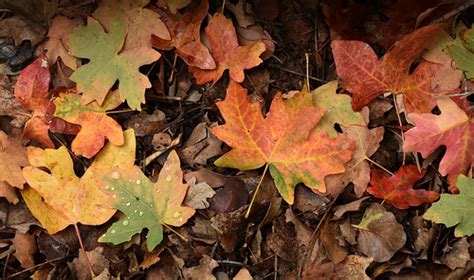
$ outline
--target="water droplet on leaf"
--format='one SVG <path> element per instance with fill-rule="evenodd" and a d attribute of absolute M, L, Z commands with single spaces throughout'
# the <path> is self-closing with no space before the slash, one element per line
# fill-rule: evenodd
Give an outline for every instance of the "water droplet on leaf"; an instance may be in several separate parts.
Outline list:
<path fill-rule="evenodd" d="M 129 223 L 129 221 L 127 220 L 125 220 L 121 223 L 125 226 L 127 226 Z"/>
<path fill-rule="evenodd" d="M 120 179 L 121 175 L 119 171 L 114 171 L 111 173 L 111 177 L 116 180 Z"/>

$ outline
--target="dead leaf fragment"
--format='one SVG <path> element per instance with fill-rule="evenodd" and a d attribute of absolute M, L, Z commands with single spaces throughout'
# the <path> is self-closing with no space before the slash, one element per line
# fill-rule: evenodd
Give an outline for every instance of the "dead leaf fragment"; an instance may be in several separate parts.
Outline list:
<path fill-rule="evenodd" d="M 356 226 L 359 230 L 357 250 L 367 256 L 372 257 L 375 262 L 384 262 L 390 260 L 394 254 L 404 246 L 407 238 L 406 234 L 402 225 L 398 223 L 394 215 L 390 212 L 386 211 L 384 207 L 376 203 L 372 203 L 366 210 L 363 218 L 359 225 Z"/>
<path fill-rule="evenodd" d="M 186 268 L 183 269 L 183 272 L 185 279 L 194 280 L 216 280 L 216 278 L 212 273 L 212 272 L 215 268 L 219 266 L 217 262 L 209 256 L 207 255 L 203 255 L 202 259 L 199 261 L 199 265 L 194 267 Z"/>
<path fill-rule="evenodd" d="M 48 57 L 48 61 L 49 65 L 54 65 L 59 57 L 66 66 L 74 70 L 77 68 L 77 59 L 70 54 L 69 47 L 69 34 L 78 26 L 82 24 L 82 21 L 79 19 L 69 19 L 63 16 L 56 16 L 53 20 L 52 24 L 48 32 L 48 40 L 45 44 L 43 48 L 47 50 L 46 56 Z"/>
<path fill-rule="evenodd" d="M 93 250 L 87 252 L 87 256 L 83 250 L 79 250 L 79 257 L 74 259 L 71 263 L 68 264 L 76 275 L 77 279 L 92 279 L 88 265 L 87 257 L 91 263 L 94 271 L 97 275 L 101 274 L 104 270 L 109 268 L 110 261 L 105 258 L 104 253 L 104 247 L 97 247 Z"/>
<path fill-rule="evenodd" d="M 189 186 L 189 188 L 186 195 L 185 200 L 183 204 L 192 208 L 197 209 L 207 209 L 210 205 L 208 199 L 213 197 L 216 193 L 208 184 L 203 182 L 199 183 L 196 183 L 196 178 L 192 177 L 189 181 L 187 179 L 186 182 Z"/>
<path fill-rule="evenodd" d="M 12 242 L 15 247 L 15 251 L 14 255 L 21 264 L 21 267 L 25 268 L 29 268 L 35 265 L 33 256 L 37 251 L 36 238 L 34 235 L 22 233 L 17 231 L 14 238 Z"/>
<path fill-rule="evenodd" d="M 315 266 L 310 267 L 304 274 L 303 279 L 307 280 L 316 279 L 329 279 L 352 280 L 368 280 L 372 279 L 364 272 L 367 268 L 372 262 L 372 258 L 354 255 L 348 255 L 342 263 L 337 264 L 333 262 L 325 263 Z"/>
<path fill-rule="evenodd" d="M 466 266 L 466 264 L 471 258 L 469 251 L 470 245 L 467 241 L 467 237 L 464 237 L 455 242 L 452 246 L 446 245 L 446 247 L 443 251 L 443 256 L 439 259 L 439 263 L 444 264 L 450 268 L 451 270 L 455 270 L 457 268 L 461 268 Z"/>
<path fill-rule="evenodd" d="M 199 164 L 204 165 L 206 164 L 208 159 L 222 154 L 222 142 L 210 132 L 209 126 L 206 122 L 202 122 L 196 126 L 186 142 L 185 141 L 184 147 L 181 151 L 181 153 L 185 162 L 191 165 Z"/>

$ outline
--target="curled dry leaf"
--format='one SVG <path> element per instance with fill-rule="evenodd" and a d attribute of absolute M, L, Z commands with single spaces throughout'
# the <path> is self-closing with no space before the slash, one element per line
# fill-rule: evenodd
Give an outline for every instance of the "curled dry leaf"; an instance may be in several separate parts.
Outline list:
<path fill-rule="evenodd" d="M 408 166 L 403 166 L 396 172 L 394 176 L 389 177 L 380 171 L 372 169 L 370 186 L 367 190 L 367 192 L 378 198 L 380 198 L 399 209 L 406 209 L 412 206 L 416 206 L 433 202 L 439 198 L 439 194 L 437 192 L 420 189 L 413 189 L 413 184 L 424 176 L 425 172 L 423 170 L 420 174 L 416 165 L 406 165 Z"/>
<path fill-rule="evenodd" d="M 70 54 L 69 47 L 69 36 L 75 28 L 82 24 L 82 21 L 79 19 L 69 19 L 63 16 L 56 16 L 53 20 L 48 32 L 48 40 L 45 44 L 43 48 L 47 50 L 46 55 L 47 56 L 49 65 L 54 65 L 59 57 L 62 61 L 67 67 L 68 67 L 74 70 L 77 68 L 77 59 Z"/>
<path fill-rule="evenodd" d="M 359 228 L 359 235 L 357 239 L 357 250 L 377 262 L 384 262 L 390 260 L 396 252 L 402 248 L 405 244 L 407 236 L 402 225 L 398 223 L 394 215 L 390 212 L 386 211 L 384 207 L 373 202 L 366 210 L 360 224 L 354 227 Z"/>
<path fill-rule="evenodd" d="M 107 192 L 111 195 L 113 207 L 123 212 L 126 217 L 118 221 L 111 226 L 105 234 L 100 237 L 99 242 L 110 242 L 114 244 L 119 244 L 130 240 L 133 235 L 141 232 L 144 228 L 148 228 L 147 241 L 147 248 L 150 252 L 163 240 L 163 225 L 181 227 L 196 211 L 191 207 L 181 206 L 187 191 L 188 185 L 182 183 L 183 176 L 178 155 L 173 150 L 169 155 L 159 175 L 157 182 L 153 184 L 141 171 L 137 166 L 127 170 L 123 170 L 104 179 L 107 184 L 106 188 Z"/>
<path fill-rule="evenodd" d="M 192 267 L 183 269 L 183 272 L 185 279 L 194 280 L 213 280 L 217 279 L 212 273 L 212 272 L 215 268 L 219 266 L 217 262 L 209 256 L 207 255 L 203 255 L 203 256 L 199 262 L 199 265 Z"/>
<path fill-rule="evenodd" d="M 371 279 L 366 273 L 365 271 L 372 262 L 373 258 L 354 255 L 348 255 L 342 263 L 337 264 L 333 262 L 325 263 L 318 265 L 310 267 L 304 272 L 303 279 L 309 280 L 312 279 L 330 279 L 353 280 L 367 280 Z"/>
<path fill-rule="evenodd" d="M 232 81 L 228 87 L 226 100 L 216 103 L 226 122 L 226 124 L 212 128 L 212 133 L 233 148 L 230 152 L 221 157 L 214 163 L 218 166 L 236 168 L 242 170 L 252 170 L 268 164 L 270 173 L 275 181 L 276 186 L 282 196 L 288 203 L 292 204 L 294 199 L 294 188 L 299 183 L 303 183 L 314 191 L 326 192 L 324 179 L 327 175 L 345 172 L 343 164 L 350 160 L 354 147 L 351 140 L 340 136 L 329 138 L 325 132 L 312 132 L 313 128 L 317 125 L 323 114 L 322 110 L 313 106 L 312 95 L 306 92 L 300 92 L 290 99 L 284 100 L 280 97 L 275 97 L 271 105 L 268 118 L 263 117 L 259 103 L 250 103 L 247 98 L 246 90 L 236 83 Z"/>
<path fill-rule="evenodd" d="M 165 50 L 170 50 L 176 47 L 176 53 L 190 66 L 194 66 L 203 69 L 212 69 L 216 68 L 216 64 L 207 47 L 201 43 L 200 32 L 200 27 L 203 20 L 207 14 L 209 5 L 207 0 L 199 0 L 198 4 L 189 9 L 186 13 L 176 20 L 160 10 L 158 10 L 169 31 L 171 34 L 171 40 L 164 40 L 156 36 L 152 36 L 152 44 L 154 48 Z"/>
<path fill-rule="evenodd" d="M 122 128 L 117 122 L 106 114 L 106 111 L 113 109 L 118 106 L 121 102 L 119 95 L 117 91 L 112 91 L 106 98 L 102 106 L 98 105 L 95 101 L 85 105 L 82 103 L 81 96 L 72 92 L 68 93 L 62 93 L 59 98 L 53 100 L 56 107 L 55 116 L 60 118 L 70 123 L 76 124 L 81 126 L 79 132 L 76 136 L 71 145 L 72 150 L 75 154 L 83 156 L 87 158 L 91 158 L 97 154 L 104 145 L 106 139 L 115 146 L 123 145 L 124 139 Z"/>
<path fill-rule="evenodd" d="M 210 205 L 208 199 L 212 198 L 216 193 L 208 184 L 203 182 L 199 183 L 196 182 L 196 178 L 192 177 L 189 181 L 187 179 L 186 182 L 189 186 L 189 188 L 186 195 L 185 200 L 183 204 L 192 208 L 197 209 L 207 209 Z"/>
<path fill-rule="evenodd" d="M 342 79 L 344 87 L 353 94 L 352 108 L 359 110 L 366 105 L 376 97 L 386 92 L 390 92 L 396 95 L 403 94 L 405 106 L 409 112 L 428 113 L 436 106 L 433 96 L 446 94 L 458 87 L 460 81 L 455 84 L 449 83 L 453 87 L 446 90 L 446 85 L 434 83 L 434 76 L 444 67 L 451 67 L 422 60 L 410 75 L 410 68 L 414 61 L 420 54 L 436 37 L 442 30 L 441 25 L 430 25 L 419 29 L 406 36 L 384 55 L 383 59 L 379 60 L 368 44 L 358 41 L 343 41 L 335 40 L 331 44 L 338 74 Z"/>
<path fill-rule="evenodd" d="M 216 63 L 216 68 L 212 70 L 204 70 L 190 65 L 189 70 L 195 77 L 198 84 L 203 84 L 209 82 L 217 82 L 222 76 L 225 70 L 229 69 L 229 74 L 232 80 L 240 83 L 244 81 L 245 77 L 244 70 L 253 68 L 263 62 L 259 57 L 266 49 L 264 42 L 256 42 L 247 46 L 239 46 L 236 31 L 231 20 L 226 18 L 224 14 L 220 13 L 216 13 L 210 20 L 207 27 L 205 28 L 206 36 L 209 42 L 211 49 L 211 53 Z"/>

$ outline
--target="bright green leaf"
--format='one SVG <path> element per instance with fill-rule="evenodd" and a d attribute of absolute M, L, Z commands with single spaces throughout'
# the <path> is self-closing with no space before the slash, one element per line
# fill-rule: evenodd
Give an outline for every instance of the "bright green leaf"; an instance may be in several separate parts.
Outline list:
<path fill-rule="evenodd" d="M 472 29 L 465 30 L 461 32 L 452 45 L 448 46 L 447 49 L 448 52 L 455 62 L 457 68 L 464 70 L 468 79 L 474 78 L 474 27 L 470 28 Z"/>
<path fill-rule="evenodd" d="M 119 244 L 130 240 L 134 234 L 140 233 L 144 228 L 148 228 L 147 241 L 147 247 L 150 252 L 163 240 L 163 225 L 176 226 L 182 226 L 196 212 L 193 208 L 181 206 L 187 191 L 188 185 L 182 183 L 183 175 L 180 165 L 179 157 L 175 151 L 172 151 L 169 156 L 161 171 L 157 182 L 153 183 L 144 175 L 138 167 L 130 170 L 129 174 L 122 174 L 118 176 L 107 177 L 103 180 L 107 182 L 108 186 L 107 188 L 115 200 L 114 207 L 126 214 L 125 218 L 113 224 L 108 230 L 99 240 L 101 242 L 110 242 L 114 244 Z"/>
<path fill-rule="evenodd" d="M 130 49 L 121 52 L 128 30 L 128 24 L 124 17 L 116 16 L 112 23 L 107 34 L 100 23 L 92 18 L 88 18 L 88 25 L 77 28 L 70 36 L 70 45 L 71 53 L 77 57 L 89 59 L 89 63 L 81 67 L 71 75 L 71 80 L 76 82 L 78 91 L 83 93 L 83 103 L 89 103 L 96 99 L 101 106 L 107 94 L 116 81 L 119 80 L 119 91 L 122 99 L 127 101 L 128 105 L 133 109 L 140 110 L 140 104 L 144 102 L 144 97 L 145 89 L 151 87 L 151 85 L 147 77 L 139 72 L 138 68 L 143 65 L 149 64 L 159 59 L 160 54 L 148 47 Z"/>
<path fill-rule="evenodd" d="M 456 237 L 467 236 L 474 234 L 474 219 L 472 218 L 474 215 L 474 180 L 463 175 L 459 175 L 456 185 L 460 193 L 456 195 L 450 194 L 441 194 L 440 200 L 432 204 L 432 205 L 423 216 L 423 218 L 438 223 L 442 223 L 449 227 L 456 226 L 454 233 Z"/>

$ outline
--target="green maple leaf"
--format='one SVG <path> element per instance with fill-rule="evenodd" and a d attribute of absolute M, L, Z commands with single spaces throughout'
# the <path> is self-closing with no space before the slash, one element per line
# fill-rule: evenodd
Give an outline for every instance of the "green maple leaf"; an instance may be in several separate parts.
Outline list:
<path fill-rule="evenodd" d="M 474 78 L 474 26 L 473 28 L 461 31 L 452 45 L 447 46 L 447 50 L 450 55 L 456 63 L 456 67 L 465 71 L 468 79 Z"/>
<path fill-rule="evenodd" d="M 115 199 L 113 203 L 114 207 L 123 212 L 127 217 L 113 224 L 103 236 L 98 240 L 101 242 L 110 242 L 114 244 L 119 244 L 130 240 L 133 235 L 141 232 L 143 228 L 148 228 L 147 241 L 147 247 L 150 252 L 163 240 L 163 225 L 178 226 L 182 226 L 196 212 L 193 208 L 181 206 L 186 194 L 188 186 L 182 183 L 183 175 L 179 162 L 179 158 L 176 152 L 172 151 L 169 156 L 161 171 L 157 182 L 153 184 L 141 171 L 138 167 L 132 168 L 128 174 L 122 174 L 109 178 L 103 178 L 108 185 L 107 189 Z"/>
<path fill-rule="evenodd" d="M 456 195 L 450 194 L 441 194 L 440 200 L 432 204 L 432 205 L 423 216 L 423 218 L 438 223 L 442 223 L 449 227 L 456 226 L 454 233 L 456 237 L 467 236 L 474 234 L 474 221 L 472 218 L 474 215 L 474 180 L 463 175 L 459 175 L 456 185 L 460 193 Z"/>
<path fill-rule="evenodd" d="M 144 102 L 144 95 L 145 89 L 151 87 L 151 85 L 147 77 L 139 72 L 139 67 L 143 65 L 149 64 L 159 59 L 160 54 L 148 47 L 137 48 L 121 51 L 124 44 L 128 29 L 128 25 L 126 19 L 122 16 L 115 16 L 107 34 L 97 20 L 88 17 L 88 25 L 77 28 L 70 36 L 70 49 L 72 54 L 77 57 L 89 59 L 90 62 L 76 70 L 71 76 L 71 80 L 76 82 L 78 91 L 83 93 L 82 97 L 85 104 L 96 100 L 101 105 L 112 86 L 119 80 L 119 90 L 122 100 L 126 100 L 129 106 L 133 109 L 140 110 L 140 104 Z"/>

